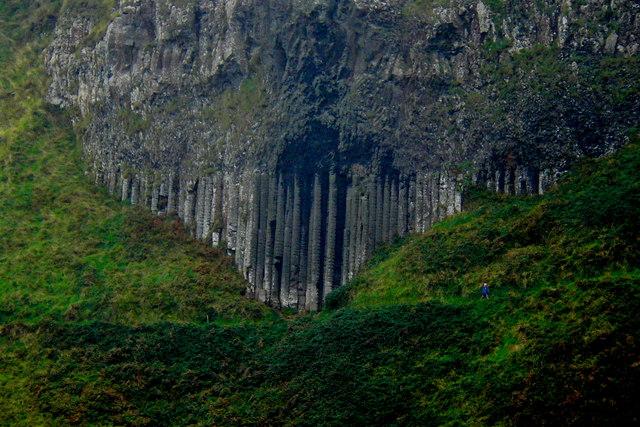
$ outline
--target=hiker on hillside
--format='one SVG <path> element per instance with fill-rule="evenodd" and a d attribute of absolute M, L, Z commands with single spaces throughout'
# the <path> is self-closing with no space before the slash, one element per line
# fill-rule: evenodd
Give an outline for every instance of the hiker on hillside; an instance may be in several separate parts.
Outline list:
<path fill-rule="evenodd" d="M 485 299 L 489 299 L 489 287 L 487 283 L 483 283 L 483 285 L 481 289 L 482 298 Z"/>

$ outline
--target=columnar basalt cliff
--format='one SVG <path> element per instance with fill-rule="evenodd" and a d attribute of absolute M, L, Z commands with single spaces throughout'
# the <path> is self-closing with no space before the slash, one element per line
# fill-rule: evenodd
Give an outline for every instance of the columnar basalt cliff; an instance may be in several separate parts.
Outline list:
<path fill-rule="evenodd" d="M 476 183 L 509 194 L 542 194 L 575 159 L 610 152 L 625 143 L 628 130 L 639 122 L 638 82 L 640 30 L 640 4 L 630 1 L 562 1 L 370 0 L 125 0 L 76 9 L 68 0 L 45 58 L 51 78 L 50 102 L 71 110 L 82 138 L 90 174 L 114 196 L 148 208 L 156 214 L 177 214 L 197 239 L 226 248 L 248 281 L 250 295 L 273 305 L 317 310 L 329 292 L 352 278 L 377 246 L 411 232 L 423 232 L 439 219 L 463 210 L 465 186 Z"/>

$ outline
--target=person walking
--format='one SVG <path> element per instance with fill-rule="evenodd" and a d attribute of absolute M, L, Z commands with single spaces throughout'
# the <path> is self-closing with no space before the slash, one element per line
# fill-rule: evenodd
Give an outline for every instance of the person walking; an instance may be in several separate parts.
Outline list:
<path fill-rule="evenodd" d="M 482 299 L 489 299 L 489 287 L 487 283 L 483 283 L 481 290 Z"/>

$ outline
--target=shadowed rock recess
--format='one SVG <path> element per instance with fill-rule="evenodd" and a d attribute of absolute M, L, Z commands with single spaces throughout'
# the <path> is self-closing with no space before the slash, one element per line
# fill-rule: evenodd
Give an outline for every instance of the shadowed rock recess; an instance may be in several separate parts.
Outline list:
<path fill-rule="evenodd" d="M 49 101 L 70 110 L 81 134 L 90 175 L 113 195 L 159 214 L 177 214 L 197 239 L 225 248 L 249 282 L 249 294 L 274 306 L 314 310 L 321 308 L 324 296 L 353 277 L 377 246 L 411 232 L 423 232 L 438 220 L 464 209 L 463 188 L 473 182 L 509 194 L 542 194 L 575 159 L 611 152 L 626 142 L 628 130 L 639 121 L 638 94 L 624 85 L 636 79 L 640 38 L 640 7 L 636 1 L 546 1 L 370 0 L 131 0 L 73 7 L 74 1 L 66 2 L 45 60 L 51 79 Z"/>

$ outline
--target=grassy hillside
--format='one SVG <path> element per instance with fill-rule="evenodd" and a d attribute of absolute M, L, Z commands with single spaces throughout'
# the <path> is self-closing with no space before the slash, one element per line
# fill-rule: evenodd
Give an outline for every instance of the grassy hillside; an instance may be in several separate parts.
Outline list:
<path fill-rule="evenodd" d="M 244 283 L 221 253 L 188 240 L 172 219 L 159 219 L 110 199 L 85 179 L 79 145 L 64 113 L 46 105 L 41 52 L 60 4 L 10 1 L 0 6 L 0 425 L 98 424 L 103 425 L 186 425 L 288 424 L 293 425 L 396 424 L 430 425 L 457 424 L 600 424 L 605 420 L 628 424 L 637 419 L 636 390 L 640 384 L 640 237 L 640 140 L 611 157 L 584 163 L 545 197 L 504 197 L 473 191 L 471 210 L 438 224 L 432 231 L 381 250 L 364 273 L 347 286 L 330 295 L 325 313 L 283 316 L 243 297 Z M 479 299 L 479 284 L 485 280 L 493 286 L 490 300 Z"/>
<path fill-rule="evenodd" d="M 55 20 L 57 4 L 50 2 L 15 2 L 0 3 L 0 349 L 0 424 L 12 423 L 39 424 L 51 418 L 41 406 L 33 385 L 40 372 L 48 372 L 49 363 L 35 339 L 46 335 L 31 333 L 52 324 L 79 325 L 96 322 L 134 326 L 160 322 L 186 323 L 190 322 L 226 324 L 272 316 L 265 307 L 242 296 L 245 284 L 228 259 L 219 251 L 191 242 L 175 221 L 155 219 L 149 214 L 116 202 L 90 184 L 84 175 L 80 149 L 67 117 L 44 102 L 47 83 L 43 70 L 41 53 Z"/>

